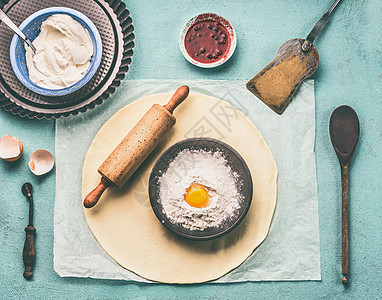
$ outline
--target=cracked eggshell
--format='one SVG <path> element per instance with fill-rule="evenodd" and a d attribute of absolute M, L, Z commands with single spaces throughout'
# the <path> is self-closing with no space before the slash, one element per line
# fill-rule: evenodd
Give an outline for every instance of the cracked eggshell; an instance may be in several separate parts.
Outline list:
<path fill-rule="evenodd" d="M 29 166 L 30 170 L 36 175 L 42 175 L 48 173 L 53 168 L 54 164 L 54 158 L 52 154 L 48 151 L 46 150 L 40 149 L 33 152 L 30 157 Z"/>
<path fill-rule="evenodd" d="M 21 141 L 15 137 L 10 136 L 8 135 L 4 135 L 0 140 L 0 156 L 3 160 L 8 161 L 15 161 L 20 158 L 23 152 L 23 145 Z"/>

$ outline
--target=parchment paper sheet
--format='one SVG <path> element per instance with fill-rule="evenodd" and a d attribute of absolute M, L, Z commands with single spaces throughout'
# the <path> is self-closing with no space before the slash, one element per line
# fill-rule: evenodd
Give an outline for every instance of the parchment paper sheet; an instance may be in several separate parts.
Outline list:
<path fill-rule="evenodd" d="M 103 124 L 119 109 L 133 101 L 155 93 L 168 93 L 185 84 L 189 85 L 192 92 L 213 96 L 228 102 L 241 111 L 255 124 L 263 136 L 275 158 L 279 170 L 277 204 L 269 234 L 266 239 L 242 265 L 213 283 L 253 281 L 312 280 L 321 280 L 317 190 L 315 157 L 314 153 L 315 123 L 314 80 L 307 80 L 301 86 L 283 115 L 278 116 L 246 89 L 244 81 L 186 80 L 125 80 L 114 95 L 103 104 L 88 112 L 72 117 L 59 119 L 56 123 L 56 193 L 54 217 L 54 268 L 59 275 L 65 277 L 87 277 L 109 279 L 120 279 L 144 282 L 150 282 L 121 267 L 103 251 L 88 228 L 83 214 L 81 194 L 81 180 L 83 163 L 88 149 L 95 135 Z M 201 118 L 200 126 L 194 129 L 200 131 L 200 135 L 214 129 L 213 124 Z M 236 116 L 231 111 L 213 112 L 225 122 Z"/>

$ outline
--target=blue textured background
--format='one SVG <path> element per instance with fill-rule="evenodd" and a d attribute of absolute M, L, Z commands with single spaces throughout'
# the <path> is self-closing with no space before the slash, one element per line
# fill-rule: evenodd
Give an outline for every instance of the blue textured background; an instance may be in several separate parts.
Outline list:
<path fill-rule="evenodd" d="M 208 298 L 315 299 L 319 298 L 338 299 L 382 299 L 381 259 L 382 203 L 381 199 L 382 139 L 382 98 L 381 33 L 382 2 L 378 0 L 343 0 L 335 11 L 329 24 L 315 41 L 320 57 L 320 66 L 313 77 L 316 81 L 316 149 L 320 226 L 322 282 L 257 282 L 236 284 L 177 286 L 158 284 L 151 285 L 126 282 L 70 278 L 61 278 L 53 271 L 53 213 L 55 178 L 53 173 L 41 178 L 34 177 L 27 168 L 28 157 L 34 149 L 43 148 L 54 152 L 54 121 L 40 121 L 24 119 L 0 110 L 0 136 L 8 134 L 21 138 L 25 147 L 25 153 L 20 160 L 14 163 L 0 162 L 0 298 L 61 299 L 111 299 L 131 298 L 138 299 L 155 298 L 160 299 L 193 298 L 197 297 Z M 279 46 L 287 39 L 306 36 L 322 14 L 331 4 L 333 0 L 306 0 L 186 1 L 125 1 L 133 19 L 136 37 L 136 45 L 128 79 L 167 78 L 249 79 L 273 59 Z M 351 166 L 350 185 L 350 283 L 346 288 L 340 283 L 341 276 L 340 169 L 328 135 L 328 121 L 333 108 L 343 104 L 351 105 L 358 113 L 361 125 L 361 135 L 358 147 Z M 181 55 L 178 45 L 178 36 L 183 25 L 188 19 L 202 12 L 215 12 L 227 18 L 234 25 L 238 39 L 237 49 L 231 60 L 218 69 L 206 70 L 191 66 Z M 27 282 L 22 278 L 23 266 L 21 255 L 27 221 L 27 202 L 21 194 L 21 185 L 26 181 L 33 182 L 35 189 L 35 218 L 37 254 L 35 276 L 32 282 Z"/>

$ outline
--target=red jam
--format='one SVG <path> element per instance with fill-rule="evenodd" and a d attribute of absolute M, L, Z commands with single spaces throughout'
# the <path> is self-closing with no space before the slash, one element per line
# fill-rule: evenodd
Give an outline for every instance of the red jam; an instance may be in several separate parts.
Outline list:
<path fill-rule="evenodd" d="M 220 23 L 216 21 L 201 21 L 191 26 L 187 32 L 185 38 L 185 47 L 187 51 L 191 58 L 202 63 L 212 63 L 217 61 L 221 59 L 228 51 L 230 47 L 231 42 L 229 33 L 227 29 Z"/>

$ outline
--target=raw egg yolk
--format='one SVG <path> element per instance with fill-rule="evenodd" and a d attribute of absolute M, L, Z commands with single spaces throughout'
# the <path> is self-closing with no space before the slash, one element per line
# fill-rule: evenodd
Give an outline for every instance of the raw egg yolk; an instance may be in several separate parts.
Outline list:
<path fill-rule="evenodd" d="M 208 207 L 210 203 L 210 196 L 204 186 L 196 183 L 193 183 L 188 189 L 185 196 L 185 201 L 191 206 L 197 208 L 201 208 Z"/>

